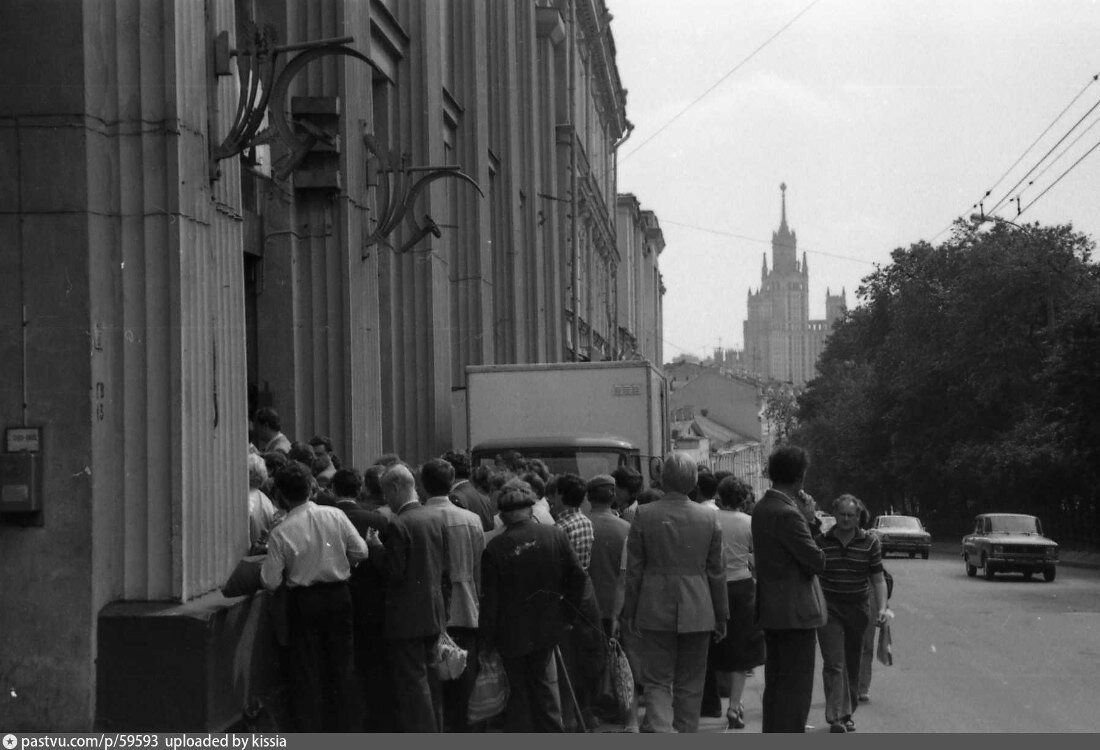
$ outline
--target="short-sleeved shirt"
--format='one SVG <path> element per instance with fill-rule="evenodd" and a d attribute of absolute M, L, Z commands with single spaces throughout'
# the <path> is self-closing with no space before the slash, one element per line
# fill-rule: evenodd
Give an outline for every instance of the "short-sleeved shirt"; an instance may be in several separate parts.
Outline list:
<path fill-rule="evenodd" d="M 268 543 L 268 553 L 261 569 L 261 577 L 265 588 L 274 589 L 283 583 L 284 571 L 289 588 L 349 580 L 352 563 L 367 558 L 368 550 L 365 542 L 343 511 L 335 507 L 318 505 L 310 500 L 290 510 L 284 520 L 271 531 Z"/>
<path fill-rule="evenodd" d="M 825 571 L 818 575 L 825 597 L 853 601 L 865 599 L 870 589 L 870 576 L 883 571 L 880 542 L 877 537 L 858 528 L 847 546 L 834 535 L 835 527 L 817 538 L 817 543 L 826 555 Z"/>

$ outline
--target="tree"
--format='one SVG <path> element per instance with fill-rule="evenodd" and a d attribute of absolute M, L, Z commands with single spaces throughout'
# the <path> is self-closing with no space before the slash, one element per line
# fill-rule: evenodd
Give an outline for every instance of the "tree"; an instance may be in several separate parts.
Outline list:
<path fill-rule="evenodd" d="M 952 238 L 938 247 L 923 242 L 892 252 L 892 262 L 865 278 L 857 294 L 862 303 L 838 323 L 819 362 L 819 377 L 810 382 L 798 402 L 796 439 L 813 451 L 813 478 L 831 492 L 856 491 L 873 509 L 894 506 L 917 508 L 938 528 L 958 528 L 979 510 L 1018 510 L 1043 515 L 1049 526 L 1058 523 L 1067 502 L 1077 511 L 1097 506 L 1095 475 L 1100 441 L 1090 418 L 1100 404 L 1100 287 L 1089 240 L 1066 226 L 1049 227 L 996 225 L 990 233 L 959 223 Z M 1064 485 L 1067 472 L 1075 476 L 1070 497 L 1052 496 L 1050 488 Z"/>

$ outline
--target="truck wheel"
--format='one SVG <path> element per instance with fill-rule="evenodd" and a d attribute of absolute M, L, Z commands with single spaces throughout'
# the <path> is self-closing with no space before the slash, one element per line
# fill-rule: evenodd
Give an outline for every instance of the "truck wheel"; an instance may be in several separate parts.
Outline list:
<path fill-rule="evenodd" d="M 995 571 L 992 566 L 987 559 L 985 555 L 983 555 L 982 560 L 982 566 L 984 571 L 984 575 L 987 580 L 993 580 L 995 576 Z"/>
<path fill-rule="evenodd" d="M 968 557 L 964 553 L 964 560 L 966 571 L 967 577 L 975 577 L 977 572 L 977 567 L 971 564 Z"/>
<path fill-rule="evenodd" d="M 1056 577 L 1056 567 L 1051 566 L 1044 569 L 1043 573 L 1043 577 L 1046 582 L 1053 582 Z"/>

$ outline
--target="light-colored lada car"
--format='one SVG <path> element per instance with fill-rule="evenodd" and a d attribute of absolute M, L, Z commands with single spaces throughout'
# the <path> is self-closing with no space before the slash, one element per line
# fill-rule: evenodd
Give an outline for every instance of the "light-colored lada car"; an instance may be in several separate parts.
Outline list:
<path fill-rule="evenodd" d="M 996 573 L 1019 572 L 1027 578 L 1038 572 L 1042 572 L 1045 582 L 1055 581 L 1058 558 L 1058 547 L 1057 543 L 1043 535 L 1039 519 L 1033 515 L 1000 513 L 987 513 L 976 516 L 973 532 L 962 539 L 962 553 L 967 575 L 973 577 L 981 567 L 987 579 L 993 579 Z"/>

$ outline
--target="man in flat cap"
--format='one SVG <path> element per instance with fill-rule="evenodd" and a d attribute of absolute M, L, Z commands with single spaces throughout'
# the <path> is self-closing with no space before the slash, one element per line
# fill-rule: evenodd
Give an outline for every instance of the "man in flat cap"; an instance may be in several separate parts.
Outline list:
<path fill-rule="evenodd" d="M 587 577 L 564 532 L 559 527 L 536 523 L 532 517 L 532 508 L 537 498 L 527 483 L 514 479 L 505 484 L 497 500 L 499 512 L 505 525 L 504 531 L 488 542 L 482 557 L 482 595 L 479 623 L 483 640 L 482 649 L 496 649 L 502 658 L 509 682 L 510 694 L 504 717 L 506 732 L 563 732 L 563 720 L 553 654 L 566 624 L 574 619 L 579 608 Z"/>

